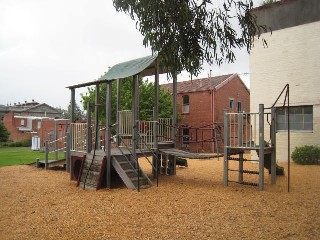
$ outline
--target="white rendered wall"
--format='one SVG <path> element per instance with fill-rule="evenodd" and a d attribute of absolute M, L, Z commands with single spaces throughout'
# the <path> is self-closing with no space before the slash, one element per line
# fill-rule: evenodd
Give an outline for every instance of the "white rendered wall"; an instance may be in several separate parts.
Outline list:
<path fill-rule="evenodd" d="M 270 33 L 262 35 L 267 41 L 268 47 L 264 48 L 260 40 L 256 42 L 254 47 L 250 55 L 250 112 L 258 112 L 259 104 L 263 104 L 267 107 L 271 107 L 286 84 L 289 83 L 290 89 L 290 106 L 305 105 L 313 105 L 313 132 L 295 132 L 291 131 L 291 153 L 296 146 L 320 144 L 320 21 L 275 31 L 274 31 L 270 37 Z M 287 132 L 281 132 L 277 134 L 277 161 L 287 161 Z M 278 106 L 282 104 L 284 98 L 282 97 L 277 105 Z M 265 131 L 266 139 L 269 135 L 269 132 Z"/>

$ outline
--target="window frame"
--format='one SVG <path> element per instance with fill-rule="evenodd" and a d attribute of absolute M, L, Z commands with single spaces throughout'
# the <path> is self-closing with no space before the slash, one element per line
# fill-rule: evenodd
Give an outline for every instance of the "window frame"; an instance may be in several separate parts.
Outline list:
<path fill-rule="evenodd" d="M 289 109 L 290 131 L 295 132 L 313 132 L 314 128 L 313 113 L 313 105 L 301 105 L 299 106 L 290 106 Z M 288 119 L 288 107 L 277 107 L 276 110 L 276 130 L 277 132 L 281 132 L 288 131 L 288 125 L 287 127 Z M 307 113 L 310 111 L 311 109 L 311 113 Z"/>
<path fill-rule="evenodd" d="M 183 114 L 187 114 L 190 113 L 190 96 L 188 95 L 183 95 L 182 98 L 182 112 Z"/>
<path fill-rule="evenodd" d="M 235 102 L 234 98 L 229 98 L 229 109 L 234 109 L 234 102 Z"/>
<path fill-rule="evenodd" d="M 242 112 L 242 103 L 243 102 L 239 101 L 237 103 L 237 111 L 238 113 Z M 240 105 L 240 109 L 239 107 Z"/>

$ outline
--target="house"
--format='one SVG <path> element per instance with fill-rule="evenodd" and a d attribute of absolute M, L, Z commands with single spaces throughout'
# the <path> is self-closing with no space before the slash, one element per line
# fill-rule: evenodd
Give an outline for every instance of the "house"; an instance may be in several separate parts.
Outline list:
<path fill-rule="evenodd" d="M 26 139 L 30 139 L 36 136 L 40 138 L 40 144 L 42 147 L 45 141 L 53 140 L 53 138 L 55 131 L 55 119 L 59 119 L 61 117 L 61 113 L 54 108 L 45 103 L 39 104 L 33 100 L 31 103 L 26 102 L 23 104 L 18 103 L 13 105 L 2 106 L 3 121 L 10 134 L 9 140 L 14 141 L 21 141 Z"/>
<path fill-rule="evenodd" d="M 261 35 L 267 42 L 268 47 L 265 47 L 261 44 L 257 40 L 250 54 L 250 65 L 251 79 L 250 88 L 251 92 L 250 99 L 250 106 L 251 112 L 258 112 L 258 104 L 263 104 L 267 107 L 271 107 L 286 84 L 289 84 L 289 92 L 290 108 L 289 113 L 290 125 L 290 148 L 291 152 L 297 147 L 304 145 L 315 145 L 320 144 L 320 99 L 319 95 L 320 83 L 319 79 L 320 71 L 320 13 L 320 5 L 318 0 L 284 0 L 253 9 L 259 24 L 264 24 L 272 29 L 272 34 L 269 32 Z M 288 107 L 283 107 L 283 96 L 276 106 L 277 108 L 276 113 L 277 117 L 276 150 L 277 161 L 285 161 L 288 159 L 287 142 L 288 134 L 287 117 Z"/>
<path fill-rule="evenodd" d="M 181 135 L 183 136 L 183 142 L 187 145 L 184 147 L 193 152 L 215 152 L 217 146 L 213 139 L 215 139 L 214 132 L 212 129 L 212 125 L 223 127 L 224 115 L 224 111 L 226 108 L 230 112 L 238 112 L 249 111 L 250 103 L 250 92 L 238 74 L 230 74 L 226 75 L 218 76 L 179 82 L 177 84 L 177 101 L 178 105 L 177 109 L 178 113 L 181 117 L 180 125 L 183 126 Z M 171 92 L 173 87 L 173 83 L 171 83 L 161 85 L 161 87 Z M 218 146 L 220 153 L 223 149 L 223 145 L 221 141 Z"/>

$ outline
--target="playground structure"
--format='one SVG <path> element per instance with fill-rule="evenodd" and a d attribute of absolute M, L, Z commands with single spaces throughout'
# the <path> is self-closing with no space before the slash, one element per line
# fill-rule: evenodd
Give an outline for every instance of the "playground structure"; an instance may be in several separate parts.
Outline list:
<path fill-rule="evenodd" d="M 139 157 L 145 157 L 151 166 L 152 170 L 152 176 L 158 184 L 158 174 L 176 174 L 176 163 L 187 165 L 183 158 L 209 158 L 213 156 L 194 154 L 176 149 L 178 141 L 178 130 L 176 110 L 177 102 L 176 97 L 177 81 L 176 74 L 173 75 L 173 116 L 169 119 L 162 119 L 158 117 L 159 95 L 159 74 L 166 73 L 168 68 L 158 66 L 157 55 L 153 55 L 118 64 L 114 66 L 106 73 L 96 81 L 75 85 L 67 87 L 71 90 L 71 117 L 69 158 L 67 158 L 66 167 L 73 179 L 78 181 L 78 186 L 87 189 L 91 188 L 96 189 L 103 187 L 111 188 L 112 183 L 117 175 L 128 188 L 138 190 L 142 187 L 147 187 L 154 184 L 139 166 Z M 92 86 L 96 86 L 94 110 L 94 120 L 91 122 L 91 114 L 87 115 L 87 123 L 82 125 L 75 123 L 74 111 L 75 105 L 75 90 L 82 87 Z M 139 78 L 152 75 L 155 77 L 155 85 L 153 115 L 153 121 L 138 120 L 139 112 Z M 120 109 L 121 78 L 132 77 L 132 110 Z M 106 84 L 106 125 L 101 129 L 99 125 L 99 113 L 100 101 L 99 90 L 101 84 Z M 111 102 L 112 84 L 115 80 L 117 84 L 117 99 L 116 122 L 111 124 Z M 91 113 L 91 107 L 88 103 L 87 112 Z"/>
<path fill-rule="evenodd" d="M 196 133 L 186 138 L 183 133 L 185 127 L 178 126 L 176 112 L 176 75 L 173 76 L 173 118 L 158 118 L 159 89 L 159 73 L 165 73 L 164 69 L 159 68 L 157 61 L 157 56 L 149 56 L 116 65 L 98 80 L 68 87 L 71 91 L 71 116 L 69 132 L 65 134 L 65 159 L 66 169 L 70 174 L 70 178 L 77 181 L 77 186 L 86 189 L 99 189 L 104 187 L 111 188 L 112 184 L 116 178 L 120 178 L 129 189 L 138 189 L 150 186 L 154 184 L 139 166 L 139 158 L 144 156 L 152 168 L 152 175 L 158 187 L 159 174 L 176 175 L 176 165 L 187 166 L 186 158 L 203 159 L 219 156 L 218 148 L 218 142 L 224 143 L 224 185 L 227 186 L 229 182 L 235 182 L 247 185 L 258 186 L 260 190 L 264 190 L 264 168 L 268 169 L 271 175 L 271 183 L 275 184 L 277 174 L 284 175 L 283 168 L 277 166 L 275 152 L 275 106 L 270 107 L 271 112 L 266 113 L 264 106 L 260 104 L 259 113 L 231 113 L 225 112 L 224 129 L 224 138 L 222 135 L 221 126 L 213 124 L 199 129 L 188 128 Z M 153 121 L 138 120 L 139 112 L 138 102 L 139 96 L 139 77 L 153 75 L 155 76 L 155 83 Z M 87 123 L 79 123 L 75 122 L 75 89 L 95 85 L 96 91 L 94 110 L 94 120 L 91 119 L 91 105 L 87 104 Z M 182 150 L 183 146 L 192 143 L 199 142 L 198 132 L 209 131 L 212 137 L 199 139 L 201 143 L 211 141 L 216 143 L 217 155 L 201 155 Z M 132 110 L 127 110 L 120 109 L 121 79 L 132 76 Z M 99 113 L 100 101 L 99 90 L 101 84 L 106 84 L 106 126 L 99 126 Z M 113 81 L 117 81 L 117 108 L 116 123 L 111 124 L 111 97 Z M 244 163 L 248 161 L 258 162 L 258 171 L 251 171 L 243 169 Z M 259 160 L 248 160 L 243 157 L 244 151 L 257 151 Z M 265 116 L 270 127 L 270 139 L 265 146 L 264 131 Z M 258 183 L 244 181 L 244 174 L 254 174 L 259 176 Z M 239 169 L 229 169 L 229 161 L 239 161 Z M 238 172 L 238 180 L 233 180 L 229 178 L 229 172 Z M 48 147 L 46 147 L 46 158 L 45 163 L 46 168 L 53 162 L 48 161 Z M 43 164 L 39 160 L 37 165 Z M 177 148 L 180 142 L 180 149 Z"/>
<path fill-rule="evenodd" d="M 259 104 L 259 112 L 253 113 L 230 113 L 226 110 L 224 114 L 224 185 L 227 186 L 231 182 L 239 183 L 244 185 L 257 186 L 260 190 L 264 190 L 264 168 L 268 169 L 271 176 L 271 184 L 276 184 L 276 175 L 284 175 L 284 168 L 277 165 L 276 160 L 276 104 L 283 93 L 286 93 L 283 107 L 287 100 L 288 108 L 289 106 L 289 85 L 287 84 L 271 108 L 265 108 L 263 104 Z M 257 171 L 248 170 L 244 169 L 244 162 L 257 162 Z M 257 175 L 259 180 L 256 182 L 249 182 L 244 180 L 244 174 Z M 244 159 L 244 152 L 252 152 L 253 151 L 258 155 L 258 159 Z M 290 191 L 290 155 L 288 154 L 288 191 Z M 229 169 L 229 161 L 238 161 L 238 169 Z M 289 129 L 288 132 L 288 153 L 290 152 L 290 140 Z M 238 173 L 237 179 L 229 177 L 233 171 L 233 173 Z M 269 133 L 269 138 L 264 137 L 267 136 L 266 132 Z M 289 125 L 289 117 L 288 119 L 288 127 Z"/>
<path fill-rule="evenodd" d="M 70 123 L 69 125 L 69 120 L 65 119 L 54 119 L 54 129 L 53 133 L 47 133 L 49 138 L 45 137 L 44 140 L 44 146 L 40 148 L 45 154 L 44 160 L 36 159 L 36 167 L 43 167 L 46 169 L 53 167 L 62 165 L 66 165 L 66 161 L 68 152 L 69 134 L 70 130 L 69 129 Z M 49 155 L 54 159 L 49 159 Z"/>

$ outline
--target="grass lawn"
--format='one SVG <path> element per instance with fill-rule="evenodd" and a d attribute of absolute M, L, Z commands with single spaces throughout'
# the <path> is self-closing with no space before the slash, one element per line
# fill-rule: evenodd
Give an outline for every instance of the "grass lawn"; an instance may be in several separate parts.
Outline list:
<path fill-rule="evenodd" d="M 0 167 L 14 165 L 28 164 L 36 161 L 36 158 L 40 158 L 38 159 L 43 160 L 45 159 L 45 153 L 43 152 L 36 151 L 32 151 L 30 147 L 0 147 Z M 54 155 L 53 154 L 49 154 L 49 159 L 54 159 Z M 59 158 L 61 154 L 62 153 L 60 153 Z"/>

